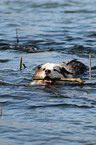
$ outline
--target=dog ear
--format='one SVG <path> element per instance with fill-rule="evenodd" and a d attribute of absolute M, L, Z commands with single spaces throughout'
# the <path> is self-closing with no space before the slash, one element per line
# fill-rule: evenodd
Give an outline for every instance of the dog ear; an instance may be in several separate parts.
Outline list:
<path fill-rule="evenodd" d="M 36 66 L 34 69 L 35 72 L 39 71 L 41 68 L 43 64 Z"/>

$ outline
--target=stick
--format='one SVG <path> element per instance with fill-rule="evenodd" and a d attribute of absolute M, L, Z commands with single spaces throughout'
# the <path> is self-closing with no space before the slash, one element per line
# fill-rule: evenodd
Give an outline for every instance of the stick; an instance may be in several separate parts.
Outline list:
<path fill-rule="evenodd" d="M 81 84 L 85 82 L 85 80 L 81 80 L 80 78 L 62 78 L 59 80 L 64 81 L 68 81 L 75 82 L 79 82 Z"/>
<path fill-rule="evenodd" d="M 2 105 L 1 107 L 0 116 L 2 116 Z"/>
<path fill-rule="evenodd" d="M 20 57 L 20 70 L 22 70 L 22 57 Z"/>
<path fill-rule="evenodd" d="M 89 55 L 89 77 L 90 75 L 89 79 L 90 84 L 91 82 L 91 55 Z"/>
<path fill-rule="evenodd" d="M 64 81 L 79 82 L 81 84 L 85 82 L 85 80 L 81 80 L 80 78 L 62 78 L 58 79 L 59 78 L 55 79 L 49 79 L 51 80 Z M 42 78 L 38 78 L 34 77 L 33 80 L 45 80 Z"/>
<path fill-rule="evenodd" d="M 16 27 L 16 33 L 17 43 L 19 43 L 18 33 L 18 29 Z"/>

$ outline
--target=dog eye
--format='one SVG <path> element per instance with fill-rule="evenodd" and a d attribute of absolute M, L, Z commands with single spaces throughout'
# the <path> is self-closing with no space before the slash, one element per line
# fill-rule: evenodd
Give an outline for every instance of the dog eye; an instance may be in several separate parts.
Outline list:
<path fill-rule="evenodd" d="M 43 72 L 45 69 L 44 67 Z"/>
<path fill-rule="evenodd" d="M 57 71 L 55 67 L 53 70 L 56 71 Z"/>

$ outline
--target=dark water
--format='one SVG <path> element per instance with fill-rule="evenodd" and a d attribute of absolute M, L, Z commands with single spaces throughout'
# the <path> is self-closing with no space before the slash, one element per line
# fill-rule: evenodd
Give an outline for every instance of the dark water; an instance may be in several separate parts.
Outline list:
<path fill-rule="evenodd" d="M 92 83 L 96 83 L 96 1 L 82 0 L 84 1 L 78 0 L 79 1 L 73 0 L 51 0 L 49 3 L 49 0 L 32 0 L 0 0 L 0 106 L 2 106 L 2 115 L 0 118 L 0 145 L 15 145 L 19 144 L 26 145 L 50 145 L 48 144 L 57 145 L 95 145 L 96 143 L 96 85 L 86 85 L 89 81 L 89 77 L 88 73 L 82 78 L 86 80 L 85 85 L 81 86 L 80 85 L 74 86 L 75 85 L 67 86 L 54 86 L 50 87 L 46 86 L 27 86 L 31 83 L 32 77 L 34 73 L 33 69 L 36 65 L 47 62 L 51 62 L 62 63 L 60 62 L 73 59 L 77 59 L 83 62 L 88 66 L 89 64 L 89 54 L 93 55 L 92 56 Z M 20 71 L 19 68 L 19 64 L 20 56 L 22 56 L 24 64 L 26 64 L 27 68 Z M 19 43 L 17 45 L 16 38 L 16 28 L 18 28 Z"/>

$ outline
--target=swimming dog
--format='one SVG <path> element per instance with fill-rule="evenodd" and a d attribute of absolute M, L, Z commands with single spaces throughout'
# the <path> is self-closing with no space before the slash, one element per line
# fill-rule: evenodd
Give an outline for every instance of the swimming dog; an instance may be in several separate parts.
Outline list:
<path fill-rule="evenodd" d="M 66 83 L 64 81 L 60 81 L 60 78 L 72 78 L 79 74 L 85 73 L 83 72 L 86 70 L 86 66 L 81 62 L 76 60 L 77 59 L 73 59 L 73 60 L 66 62 L 62 62 L 62 64 L 52 63 L 48 63 L 42 64 L 36 67 L 35 70 L 35 74 L 33 78 L 33 82 L 31 82 L 31 85 L 46 85 L 50 84 L 51 85 L 58 84 L 62 84 Z"/>

